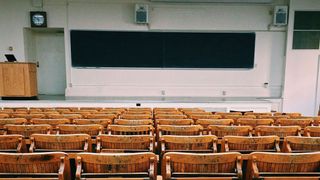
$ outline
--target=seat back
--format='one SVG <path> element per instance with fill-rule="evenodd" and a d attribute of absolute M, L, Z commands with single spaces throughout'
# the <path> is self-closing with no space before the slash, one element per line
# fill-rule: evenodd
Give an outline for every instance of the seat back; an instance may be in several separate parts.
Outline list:
<path fill-rule="evenodd" d="M 304 137 L 292 136 L 288 136 L 284 138 L 283 151 L 291 153 L 292 152 L 309 152 L 320 151 L 320 137 Z"/>
<path fill-rule="evenodd" d="M 124 119 L 131 119 L 135 120 L 142 119 L 152 119 L 152 114 L 124 114 L 119 116 L 121 117 L 119 118 Z"/>
<path fill-rule="evenodd" d="M 79 125 L 93 124 L 97 124 L 101 125 L 105 128 L 107 128 L 108 125 L 112 123 L 112 120 L 108 119 L 75 119 L 74 118 L 73 123 Z"/>
<path fill-rule="evenodd" d="M 197 124 L 201 125 L 204 129 L 208 129 L 206 128 L 210 125 L 223 125 L 228 126 L 233 125 L 234 121 L 233 119 L 199 119 L 196 121 L 196 125 Z"/>
<path fill-rule="evenodd" d="M 274 120 L 270 118 L 268 119 L 258 119 L 244 118 L 240 118 L 237 120 L 237 124 L 240 125 L 246 125 L 250 126 L 254 128 L 257 126 L 262 125 L 267 125 L 269 126 L 274 124 Z"/>
<path fill-rule="evenodd" d="M 161 137 L 161 153 L 162 155 L 167 152 L 173 152 L 171 151 L 178 152 L 200 152 L 205 153 L 203 152 L 213 153 L 217 152 L 217 137 L 212 135 L 194 136 L 181 136 L 165 135 Z"/>
<path fill-rule="evenodd" d="M 153 125 L 153 120 L 149 119 L 137 120 L 131 120 L 119 119 L 115 119 L 114 122 L 114 124 L 119 125 Z"/>
<path fill-rule="evenodd" d="M 187 117 L 186 115 L 180 114 L 155 114 L 155 119 L 186 119 Z"/>
<path fill-rule="evenodd" d="M 141 125 L 133 126 L 115 125 L 109 125 L 107 129 L 108 129 L 108 134 L 111 135 L 149 135 L 153 136 L 154 132 L 154 130 L 153 126 L 149 125 Z"/>
<path fill-rule="evenodd" d="M 57 126 L 57 134 L 87 134 L 91 136 L 91 137 L 95 137 L 103 133 L 104 128 L 102 125 L 94 124 L 79 125 L 69 124 L 63 124 Z"/>
<path fill-rule="evenodd" d="M 30 139 L 31 139 L 31 144 L 29 150 L 29 152 L 42 151 L 71 151 L 80 152 L 84 151 L 87 152 L 91 152 L 91 138 L 89 135 L 85 134 L 73 134 L 55 135 L 33 134 Z"/>
<path fill-rule="evenodd" d="M 99 135 L 97 138 L 97 146 L 96 151 L 99 152 L 150 152 L 154 152 L 155 145 L 155 141 L 153 136 L 145 135 L 138 135 L 140 136 L 134 135 L 106 135 L 102 134 L 104 135 Z"/>
<path fill-rule="evenodd" d="M 264 136 L 275 135 L 281 138 L 283 138 L 287 136 L 301 136 L 301 127 L 299 126 L 257 126 L 255 129 L 256 135 L 259 136 Z"/>
<path fill-rule="evenodd" d="M 85 117 L 88 119 L 111 119 L 112 120 L 116 118 L 117 116 L 114 114 L 90 114 Z"/>
<path fill-rule="evenodd" d="M 241 158 L 241 154 L 236 152 L 226 153 L 207 153 L 209 154 L 201 153 L 188 153 L 170 152 L 165 154 L 162 160 L 162 175 L 165 179 L 169 179 L 173 178 L 177 179 L 181 178 L 198 179 L 209 179 L 214 177 L 223 179 L 228 177 L 229 179 L 234 178 L 242 178 L 242 172 L 241 168 L 242 164 Z"/>
<path fill-rule="evenodd" d="M 157 133 L 159 138 L 160 137 L 163 135 L 202 135 L 203 127 L 199 125 L 186 125 L 182 126 L 172 125 L 159 125 L 157 128 L 158 133 Z"/>
<path fill-rule="evenodd" d="M 27 179 L 35 178 L 39 178 L 44 180 L 49 179 L 70 180 L 70 168 L 69 159 L 66 153 L 58 152 L 49 152 L 47 153 L 0 153 L 0 179 L 15 179 L 13 178 L 22 179 L 24 177 Z"/>
<path fill-rule="evenodd" d="M 31 120 L 31 124 L 47 124 L 51 125 L 53 129 L 56 129 L 57 127 L 57 125 L 64 124 L 71 124 L 71 120 L 69 119 L 63 118 L 65 119 L 33 119 Z"/>
<path fill-rule="evenodd" d="M 15 152 L 19 153 L 26 152 L 26 146 L 24 138 L 22 135 L 1 135 L 0 138 L 0 152 Z"/>
<path fill-rule="evenodd" d="M 247 153 L 255 151 L 264 151 L 279 152 L 281 151 L 279 145 L 280 138 L 277 136 L 261 136 L 257 137 L 257 136 L 252 137 L 238 136 L 225 136 L 222 138 L 221 145 L 221 151 L 224 152 L 234 151 L 243 153 Z"/>
<path fill-rule="evenodd" d="M 248 162 L 248 179 L 256 178 L 279 179 L 293 179 L 291 178 L 299 179 L 303 177 L 310 180 L 315 178 L 311 178 L 316 176 L 315 180 L 320 178 L 319 170 L 320 160 L 320 152 L 308 153 L 281 153 L 259 152 L 251 153 Z"/>
<path fill-rule="evenodd" d="M 8 124 L 19 125 L 25 124 L 27 121 L 25 118 L 3 118 L 5 119 L 0 119 L 0 129 L 4 129 L 4 126 Z"/>
<path fill-rule="evenodd" d="M 157 125 L 193 125 L 194 123 L 195 122 L 191 119 L 157 119 L 156 122 Z"/>
<path fill-rule="evenodd" d="M 320 126 L 307 126 L 304 130 L 304 134 L 305 136 L 314 137 L 320 137 Z"/>
<path fill-rule="evenodd" d="M 5 134 L 18 134 L 22 135 L 26 138 L 28 138 L 33 134 L 37 133 L 38 134 L 50 134 L 52 129 L 52 128 L 50 125 L 46 124 L 42 124 L 40 125 L 5 125 Z"/>
<path fill-rule="evenodd" d="M 209 124 L 208 129 L 209 134 L 215 135 L 219 138 L 221 138 L 228 135 L 241 136 L 252 136 L 252 127 L 250 126 L 232 126 L 214 125 L 210 125 Z"/>
<path fill-rule="evenodd" d="M 300 126 L 302 128 L 307 127 L 305 126 L 310 126 L 312 124 L 313 120 L 312 118 L 304 118 L 300 119 L 279 119 L 277 120 L 277 124 L 281 125 L 282 126 L 295 126 L 293 125 Z"/>
<path fill-rule="evenodd" d="M 154 153 L 147 152 L 145 153 L 79 153 L 77 158 L 76 165 L 77 163 L 76 179 L 79 179 L 89 177 L 93 178 L 106 177 L 115 177 L 119 176 L 123 178 L 128 177 L 148 177 L 148 179 L 156 179 L 157 173 L 156 174 L 157 166 L 157 159 Z"/>

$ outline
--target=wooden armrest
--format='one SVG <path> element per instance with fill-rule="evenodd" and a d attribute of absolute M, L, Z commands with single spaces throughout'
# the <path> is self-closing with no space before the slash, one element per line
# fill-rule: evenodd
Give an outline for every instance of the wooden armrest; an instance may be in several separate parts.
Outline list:
<path fill-rule="evenodd" d="M 60 166 L 58 172 L 59 179 L 64 179 L 65 163 L 64 165 L 65 157 L 61 157 L 60 159 L 61 161 L 60 162 Z"/>
<path fill-rule="evenodd" d="M 171 168 L 170 161 L 170 157 L 166 157 L 165 162 L 166 163 L 165 166 L 165 180 L 170 180 L 171 178 Z"/>
<path fill-rule="evenodd" d="M 76 180 L 81 180 L 81 169 L 82 171 L 81 157 L 78 156 L 76 159 L 76 172 L 75 176 Z"/>

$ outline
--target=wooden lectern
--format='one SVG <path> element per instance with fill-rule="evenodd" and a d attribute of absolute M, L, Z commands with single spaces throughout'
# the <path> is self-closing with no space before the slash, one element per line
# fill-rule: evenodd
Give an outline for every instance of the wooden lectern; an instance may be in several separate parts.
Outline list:
<path fill-rule="evenodd" d="M 0 96 L 3 97 L 24 98 L 28 98 L 37 97 L 38 94 L 37 89 L 37 72 L 36 64 L 34 63 L 22 62 L 1 62 L 0 65 Z"/>

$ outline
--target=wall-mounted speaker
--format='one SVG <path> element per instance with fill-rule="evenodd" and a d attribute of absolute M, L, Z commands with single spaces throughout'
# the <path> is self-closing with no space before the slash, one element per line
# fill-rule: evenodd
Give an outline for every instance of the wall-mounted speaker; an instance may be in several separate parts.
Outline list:
<path fill-rule="evenodd" d="M 276 26 L 283 26 L 287 25 L 288 15 L 288 6 L 275 6 L 274 11 L 274 15 L 273 24 Z"/>
<path fill-rule="evenodd" d="M 138 24 L 147 24 L 149 21 L 148 9 L 148 5 L 144 4 L 136 4 L 135 7 L 135 22 Z"/>

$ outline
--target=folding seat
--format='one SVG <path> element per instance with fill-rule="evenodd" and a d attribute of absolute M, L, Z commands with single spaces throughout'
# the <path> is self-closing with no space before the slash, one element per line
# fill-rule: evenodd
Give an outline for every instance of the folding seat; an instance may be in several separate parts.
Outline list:
<path fill-rule="evenodd" d="M 9 118 L 10 118 L 10 115 L 7 113 L 0 113 L 0 119 Z"/>
<path fill-rule="evenodd" d="M 71 120 L 75 119 L 79 119 L 83 118 L 83 115 L 79 114 L 75 114 L 74 113 L 70 114 L 49 114 L 47 115 L 48 119 L 67 119 Z"/>
<path fill-rule="evenodd" d="M 209 125 L 208 128 L 208 134 L 211 135 L 215 135 L 219 138 L 221 138 L 228 135 L 241 136 L 252 136 L 252 130 L 253 130 L 251 126 L 233 126 L 215 125 Z"/>
<path fill-rule="evenodd" d="M 119 119 L 115 119 L 114 122 L 115 125 L 153 125 L 153 120 L 149 119 L 139 120 L 131 120 Z"/>
<path fill-rule="evenodd" d="M 196 123 L 198 119 L 220 119 L 223 117 L 220 115 L 216 115 L 210 114 L 212 115 L 190 115 L 189 117 L 195 121 L 195 123 Z"/>
<path fill-rule="evenodd" d="M 188 153 L 174 152 L 166 153 L 162 159 L 162 166 L 161 164 L 162 175 L 165 180 L 185 180 L 189 179 L 196 180 L 221 180 L 242 179 L 242 163 L 241 154 L 236 152 L 220 153 Z"/>
<path fill-rule="evenodd" d="M 104 135 L 99 135 L 97 138 L 97 142 L 96 151 L 97 153 L 102 152 L 126 152 L 124 153 L 133 152 L 155 152 L 155 139 L 153 136 L 147 135 L 138 135 L 140 136 L 134 135 L 108 135 L 102 134 Z"/>
<path fill-rule="evenodd" d="M 185 125 L 181 126 L 171 125 L 161 125 L 157 126 L 157 134 L 160 139 L 163 135 L 185 135 L 189 136 L 194 135 L 202 135 L 203 127 L 199 125 Z"/>
<path fill-rule="evenodd" d="M 178 114 L 156 114 L 155 117 L 155 119 L 186 119 L 187 117 L 186 115 Z"/>
<path fill-rule="evenodd" d="M 311 152 L 320 151 L 320 137 L 304 137 L 292 136 L 288 136 L 284 138 L 283 148 L 283 152 L 287 152 L 289 153 L 294 152 L 292 153 L 305 152 Z"/>
<path fill-rule="evenodd" d="M 289 116 L 291 118 L 298 118 L 302 116 L 302 114 L 297 112 L 292 112 L 288 113 L 282 112 L 277 112 L 273 114 L 274 116 L 285 115 Z"/>
<path fill-rule="evenodd" d="M 24 118 L 2 118 L 4 119 L 0 119 L 0 130 L 3 130 L 5 125 L 10 124 L 20 125 L 28 123 L 26 122 L 28 121 Z"/>
<path fill-rule="evenodd" d="M 63 124 L 71 124 L 71 120 L 69 119 L 64 118 L 60 119 L 33 119 L 30 121 L 32 125 L 33 124 L 48 124 L 52 126 L 52 130 L 56 131 L 58 125 Z"/>
<path fill-rule="evenodd" d="M 195 122 L 191 119 L 157 119 L 156 122 L 157 125 L 193 125 L 194 123 Z"/>
<path fill-rule="evenodd" d="M 26 152 L 27 150 L 24 137 L 22 135 L 18 135 L 14 134 L 16 135 L 0 135 L 0 152 L 8 152 L 19 153 Z"/>
<path fill-rule="evenodd" d="M 120 114 L 120 119 L 130 119 L 134 120 L 143 119 L 151 119 L 153 118 L 152 114 L 122 114 L 121 116 Z"/>
<path fill-rule="evenodd" d="M 302 129 L 306 127 L 307 126 L 311 126 L 312 122 L 313 124 L 313 119 L 311 118 L 305 118 L 301 119 L 279 119 L 275 122 L 279 125 L 282 126 L 300 126 Z"/>
<path fill-rule="evenodd" d="M 100 135 L 104 132 L 104 128 L 102 125 L 94 124 L 79 125 L 71 124 L 62 124 L 57 126 L 57 134 L 87 134 L 94 138 L 99 135 Z"/>
<path fill-rule="evenodd" d="M 13 118 L 24 118 L 28 120 L 28 121 L 34 118 L 46 118 L 46 115 L 41 113 L 42 114 L 36 113 L 38 114 L 25 114 L 15 113 L 10 116 Z"/>
<path fill-rule="evenodd" d="M 249 157 L 247 169 L 248 175 L 246 179 L 250 180 L 251 179 L 277 180 L 281 179 L 282 180 L 296 180 L 300 179 L 317 180 L 320 178 L 319 167 L 320 169 L 320 152 L 306 153 L 283 153 L 261 152 L 252 152 Z"/>
<path fill-rule="evenodd" d="M 237 119 L 237 125 L 242 125 L 240 126 L 246 125 L 250 126 L 254 128 L 257 126 L 261 125 L 265 125 L 270 126 L 274 124 L 274 120 L 270 118 L 271 119 L 258 119 L 244 118 L 241 118 Z"/>
<path fill-rule="evenodd" d="M 71 180 L 70 171 L 70 165 L 68 155 L 64 153 L 60 152 L 49 152 L 45 153 L 0 153 L 0 180 L 15 180 L 13 179 L 21 180 L 29 180 L 33 179 L 50 180 L 56 179 L 57 180 Z"/>
<path fill-rule="evenodd" d="M 29 137 L 33 134 L 37 133 L 38 134 L 50 134 L 52 131 L 52 126 L 51 126 L 47 124 L 40 124 L 38 125 L 5 125 L 5 130 L 4 134 L 6 135 L 13 134 L 18 134 L 24 136 L 24 138 L 29 139 Z"/>
<path fill-rule="evenodd" d="M 88 114 L 90 115 L 86 115 L 85 118 L 88 119 L 108 119 L 113 120 L 118 116 L 114 114 Z"/>
<path fill-rule="evenodd" d="M 207 132 L 208 130 L 208 126 L 211 125 L 222 125 L 229 126 L 233 125 L 234 121 L 233 119 L 198 119 L 196 122 L 196 124 L 200 125 L 204 128 L 204 132 Z"/>
<path fill-rule="evenodd" d="M 123 179 L 156 180 L 157 174 L 157 158 L 155 154 L 148 152 L 143 153 L 78 153 L 76 161 L 76 180 L 87 179 L 85 180 L 93 179 L 97 180 L 102 179 L 118 180 Z"/>
<path fill-rule="evenodd" d="M 74 118 L 73 123 L 78 125 L 93 124 L 97 124 L 101 125 L 105 128 L 107 128 L 109 124 L 110 125 L 112 122 L 112 120 L 108 119 L 75 119 Z"/>
<path fill-rule="evenodd" d="M 320 126 L 307 126 L 304 130 L 304 136 L 315 137 L 320 137 Z"/>
<path fill-rule="evenodd" d="M 232 152 L 249 153 L 257 151 L 279 152 L 281 152 L 281 150 L 279 144 L 280 138 L 277 136 L 261 136 L 257 137 L 257 136 L 252 137 L 238 136 L 225 136 L 222 138 L 221 145 L 221 152 Z"/>
<path fill-rule="evenodd" d="M 282 139 L 287 136 L 301 136 L 301 127 L 299 126 L 257 126 L 255 129 L 255 134 L 258 136 L 264 136 L 275 135 L 281 138 Z"/>
<path fill-rule="evenodd" d="M 107 134 L 112 135 L 148 135 L 153 136 L 154 134 L 154 130 L 153 126 L 149 125 L 141 125 L 133 126 L 115 125 L 109 125 L 107 129 Z"/>

